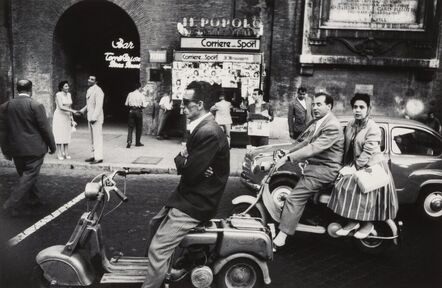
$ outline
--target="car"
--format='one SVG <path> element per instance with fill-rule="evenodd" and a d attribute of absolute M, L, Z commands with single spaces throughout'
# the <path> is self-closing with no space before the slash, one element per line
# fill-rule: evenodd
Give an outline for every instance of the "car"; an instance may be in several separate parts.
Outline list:
<path fill-rule="evenodd" d="M 400 204 L 416 204 L 420 213 L 427 218 L 438 221 L 442 219 L 442 136 L 427 126 L 414 120 L 381 116 L 372 116 L 373 120 L 380 126 L 382 134 L 381 149 L 388 161 L 394 180 Z M 287 151 L 294 145 L 290 142 L 251 148 L 246 153 L 242 165 L 241 182 L 250 189 L 254 191 L 259 190 L 261 182 L 266 173 L 261 164 L 272 162 L 274 151 L 280 149 Z M 296 184 L 302 172 L 302 163 L 292 163 L 288 162 L 278 169 L 270 181 L 270 189 L 274 199 L 284 199 Z M 352 116 L 338 116 L 340 123 L 345 127 Z"/>

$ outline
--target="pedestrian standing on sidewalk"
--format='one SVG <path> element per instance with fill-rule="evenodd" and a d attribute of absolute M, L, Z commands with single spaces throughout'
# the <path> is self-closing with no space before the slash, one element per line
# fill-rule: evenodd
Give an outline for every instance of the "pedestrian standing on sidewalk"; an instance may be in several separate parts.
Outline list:
<path fill-rule="evenodd" d="M 170 115 L 172 111 L 173 103 L 171 98 L 169 94 L 164 92 L 159 103 L 160 110 L 159 113 L 159 122 L 157 135 L 157 139 L 159 140 L 168 139 L 168 135 L 164 132 L 164 128 L 168 118 Z"/>
<path fill-rule="evenodd" d="M 210 110 L 210 111 L 215 113 L 215 120 L 223 129 L 230 143 L 230 132 L 231 128 L 232 120 L 230 112 L 232 106 L 231 102 L 225 100 L 225 94 L 221 93 L 219 97 L 219 101 L 213 105 Z"/>
<path fill-rule="evenodd" d="M 297 91 L 297 95 L 295 99 L 289 103 L 288 112 L 288 122 L 289 128 L 290 138 L 297 139 L 300 134 L 304 131 L 308 124 L 312 119 L 312 113 L 311 108 L 312 102 L 311 98 L 307 94 L 306 88 L 301 86 Z"/>
<path fill-rule="evenodd" d="M 7 159 L 12 159 L 20 178 L 18 185 L 13 190 L 9 197 L 3 205 L 3 209 L 7 211 L 13 216 L 17 216 L 21 214 L 29 214 L 29 210 L 22 204 L 27 204 L 32 206 L 42 204 L 39 195 L 40 193 L 36 184 L 45 155 L 49 151 L 50 155 L 56 152 L 56 147 L 53 134 L 46 113 L 44 106 L 31 98 L 32 94 L 32 82 L 28 80 L 18 80 L 17 87 L 18 96 L 2 105 L 0 109 L 2 121 L 0 121 L 0 127 L 2 138 L 2 150 Z"/>
<path fill-rule="evenodd" d="M 73 113 L 77 113 L 78 111 L 71 109 L 72 101 L 71 95 L 69 92 L 69 83 L 66 81 L 61 81 L 58 86 L 59 93 L 57 91 L 55 98 L 56 108 L 54 112 L 52 124 L 53 132 L 58 153 L 58 159 L 61 160 L 67 159 L 71 159 L 71 156 L 69 155 L 68 146 L 71 140 L 72 127 L 76 127 L 76 123 L 73 118 Z"/>
<path fill-rule="evenodd" d="M 190 121 L 189 128 L 191 132 L 185 147 L 175 158 L 176 168 L 181 177 L 178 187 L 168 200 L 166 204 L 150 222 L 150 231 L 151 239 L 148 254 L 149 258 L 145 280 L 141 288 L 156 288 L 160 287 L 165 278 L 172 255 L 175 249 L 190 230 L 202 223 L 214 217 L 228 179 L 230 158 L 228 141 L 225 135 L 209 111 L 216 100 L 212 86 L 206 81 L 193 81 L 188 86 L 184 93 L 183 99 L 185 108 L 185 114 Z M 176 279 L 183 275 L 184 270 L 171 269 L 171 278 Z"/>
<path fill-rule="evenodd" d="M 95 75 L 90 75 L 88 79 L 88 85 L 89 87 L 86 94 L 86 105 L 79 111 L 84 114 L 87 110 L 87 116 L 88 124 L 91 135 L 91 140 L 93 157 L 86 159 L 85 161 L 91 164 L 103 163 L 103 138 L 102 127 L 104 119 L 103 107 L 104 97 L 104 93 L 101 88 L 97 84 L 97 80 Z"/>
<path fill-rule="evenodd" d="M 248 114 L 247 118 L 249 122 L 254 122 L 262 124 L 264 126 L 269 125 L 269 121 L 273 121 L 273 110 L 270 104 L 263 100 L 263 90 L 256 88 L 253 92 L 252 97 L 255 103 L 250 104 L 247 109 L 248 109 Z M 250 145 L 258 147 L 259 146 L 268 145 L 269 141 L 269 131 L 265 131 L 268 133 L 265 135 L 249 135 L 249 139 Z"/>
<path fill-rule="evenodd" d="M 130 148 L 132 141 L 132 134 L 135 127 L 136 133 L 135 131 L 136 137 L 135 136 L 136 142 L 135 146 L 145 146 L 140 142 L 143 124 L 143 109 L 148 105 L 147 100 L 143 92 L 143 88 L 138 82 L 136 89 L 128 94 L 125 105 L 129 107 L 128 121 L 128 129 L 127 144 L 126 148 Z"/>

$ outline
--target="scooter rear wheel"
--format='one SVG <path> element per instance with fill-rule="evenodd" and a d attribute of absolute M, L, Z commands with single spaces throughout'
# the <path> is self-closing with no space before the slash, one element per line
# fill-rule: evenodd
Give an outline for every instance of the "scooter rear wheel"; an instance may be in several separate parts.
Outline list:
<path fill-rule="evenodd" d="M 227 263 L 216 276 L 216 288 L 253 288 L 264 287 L 263 275 L 259 267 L 254 262 L 249 259 L 245 258 L 237 258 Z"/>

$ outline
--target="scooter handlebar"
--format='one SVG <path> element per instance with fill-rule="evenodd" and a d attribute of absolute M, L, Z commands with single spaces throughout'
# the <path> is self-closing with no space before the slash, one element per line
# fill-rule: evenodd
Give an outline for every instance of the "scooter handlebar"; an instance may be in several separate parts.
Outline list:
<path fill-rule="evenodd" d="M 121 201 L 126 202 L 128 201 L 128 199 L 126 195 L 120 191 L 117 187 L 113 187 L 112 189 L 120 199 Z"/>
<path fill-rule="evenodd" d="M 128 168 L 124 170 L 119 170 L 117 173 L 117 174 L 122 176 L 129 175 L 136 175 L 149 174 L 152 172 L 149 170 L 144 169 L 136 170 L 129 170 Z"/>

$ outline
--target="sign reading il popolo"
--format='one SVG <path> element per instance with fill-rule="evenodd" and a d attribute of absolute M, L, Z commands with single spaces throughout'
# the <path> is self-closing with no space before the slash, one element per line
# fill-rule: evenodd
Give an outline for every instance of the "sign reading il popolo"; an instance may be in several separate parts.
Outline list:
<path fill-rule="evenodd" d="M 226 38 L 204 37 L 205 38 L 197 37 L 181 37 L 181 48 L 194 49 L 202 49 L 225 50 L 242 50 L 259 51 L 260 47 L 260 39 L 236 38 Z"/>
<path fill-rule="evenodd" d="M 240 54 L 228 53 L 192 52 L 180 52 L 176 51 L 174 55 L 174 60 L 177 61 L 203 62 L 230 62 L 253 63 L 260 63 L 261 59 L 261 54 Z"/>

